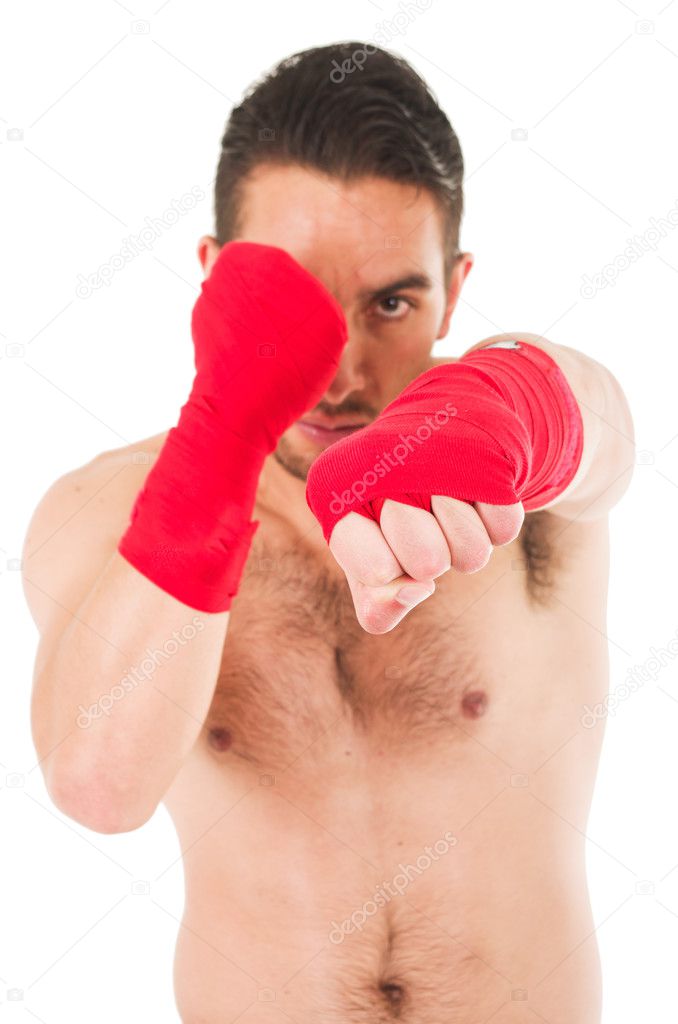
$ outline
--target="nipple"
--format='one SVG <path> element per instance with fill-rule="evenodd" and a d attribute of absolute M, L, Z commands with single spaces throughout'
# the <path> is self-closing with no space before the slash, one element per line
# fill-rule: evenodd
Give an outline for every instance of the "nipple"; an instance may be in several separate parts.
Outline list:
<path fill-rule="evenodd" d="M 232 744 L 232 737 L 229 731 L 220 727 L 210 729 L 208 737 L 209 743 L 216 751 L 223 752 L 229 749 Z"/>
<path fill-rule="evenodd" d="M 469 718 L 478 718 L 485 714 L 488 704 L 487 694 L 481 690 L 474 690 L 466 694 L 462 700 L 462 711 L 465 716 Z"/>

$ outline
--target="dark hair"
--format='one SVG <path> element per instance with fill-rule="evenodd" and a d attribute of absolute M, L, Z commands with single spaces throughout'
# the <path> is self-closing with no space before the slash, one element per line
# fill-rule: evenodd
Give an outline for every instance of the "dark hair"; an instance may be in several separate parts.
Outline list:
<path fill-rule="evenodd" d="M 249 171 L 261 164 L 298 164 L 349 181 L 368 174 L 427 189 L 434 195 L 443 214 L 446 278 L 459 252 L 459 232 L 463 209 L 463 158 L 457 136 L 427 84 L 404 59 L 379 47 L 357 42 L 342 42 L 305 50 L 285 58 L 246 91 L 241 102 L 232 110 L 225 129 L 215 184 L 215 234 L 220 246 L 238 235 L 243 187 Z"/>

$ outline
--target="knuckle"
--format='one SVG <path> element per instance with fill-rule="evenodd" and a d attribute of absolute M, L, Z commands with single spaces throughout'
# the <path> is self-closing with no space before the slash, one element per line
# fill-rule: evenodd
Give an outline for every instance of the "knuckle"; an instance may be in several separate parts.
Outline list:
<path fill-rule="evenodd" d="M 521 529 L 524 518 L 524 511 L 522 505 L 504 507 L 493 507 L 486 516 L 486 526 L 493 545 L 500 546 L 509 543 L 516 538 Z"/>
<path fill-rule="evenodd" d="M 407 564 L 407 571 L 409 576 L 418 581 L 424 581 L 433 579 L 440 575 L 445 571 L 445 567 L 430 559 L 422 559 L 418 560 L 412 559 Z"/>
<path fill-rule="evenodd" d="M 424 580 L 433 579 L 441 575 L 449 569 L 451 563 L 449 555 L 443 552 L 424 551 L 412 558 L 410 570 L 409 574 L 414 578 Z"/>
<path fill-rule="evenodd" d="M 462 548 L 454 558 L 454 564 L 456 569 L 462 573 L 473 573 L 478 571 L 483 568 L 488 562 L 490 558 L 492 550 L 492 544 L 480 544 L 471 548 Z"/>
<path fill-rule="evenodd" d="M 516 526 L 512 526 L 508 524 L 504 524 L 499 528 L 493 529 L 491 534 L 493 545 L 498 547 L 506 545 L 515 539 L 521 529 Z"/>

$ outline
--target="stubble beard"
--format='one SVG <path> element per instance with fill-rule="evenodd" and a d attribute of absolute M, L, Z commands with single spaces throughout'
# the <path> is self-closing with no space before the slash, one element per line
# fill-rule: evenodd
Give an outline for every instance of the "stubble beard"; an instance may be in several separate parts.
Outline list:
<path fill-rule="evenodd" d="M 301 456 L 294 451 L 287 438 L 281 437 L 273 453 L 273 457 L 280 466 L 292 476 L 304 482 L 307 481 L 308 473 L 313 460 L 306 456 Z"/>

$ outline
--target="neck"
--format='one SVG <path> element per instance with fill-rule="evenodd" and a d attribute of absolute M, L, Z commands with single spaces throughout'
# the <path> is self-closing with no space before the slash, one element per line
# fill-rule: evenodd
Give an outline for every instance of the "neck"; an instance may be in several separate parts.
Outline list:
<path fill-rule="evenodd" d="M 257 505 L 268 513 L 284 523 L 297 538 L 304 541 L 309 547 L 324 550 L 327 546 L 320 526 L 307 504 L 305 496 L 306 482 L 293 475 L 280 464 L 273 454 L 266 458 L 260 477 L 257 495 Z"/>

